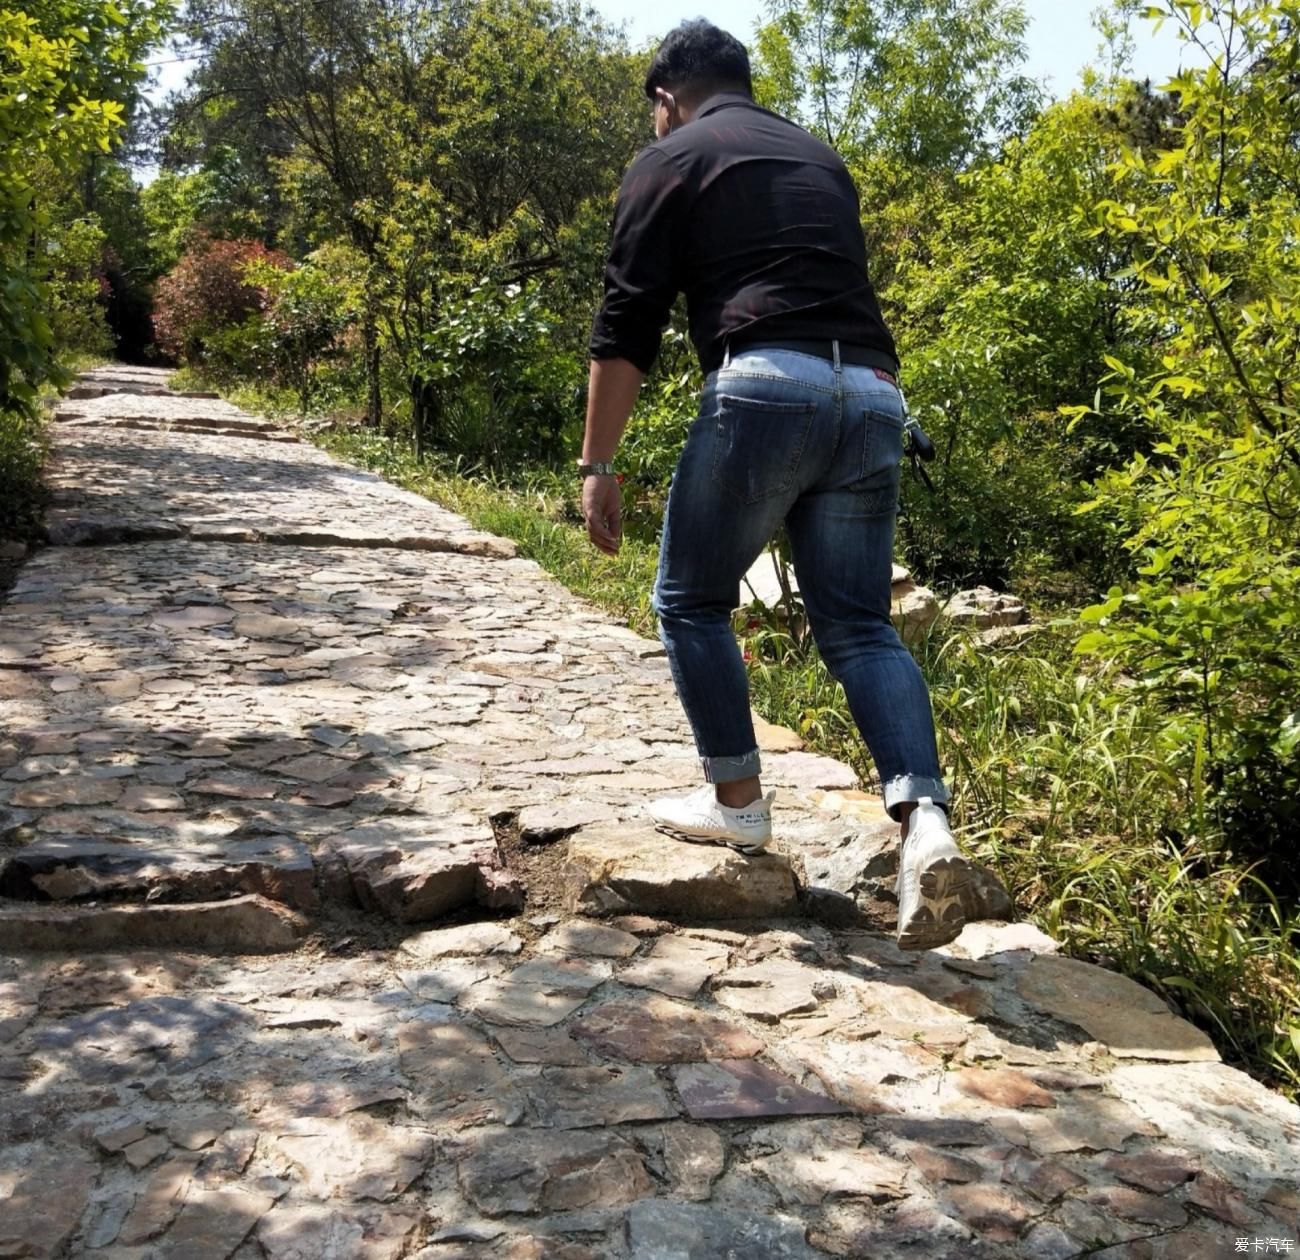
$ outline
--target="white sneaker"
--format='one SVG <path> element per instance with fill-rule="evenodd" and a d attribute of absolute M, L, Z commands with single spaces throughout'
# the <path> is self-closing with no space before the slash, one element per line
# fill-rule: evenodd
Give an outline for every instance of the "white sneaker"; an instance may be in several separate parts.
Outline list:
<path fill-rule="evenodd" d="M 714 784 L 707 784 L 683 797 L 657 799 L 649 803 L 647 810 L 661 830 L 682 839 L 726 844 L 744 854 L 752 856 L 762 854 L 771 838 L 771 806 L 775 793 L 771 792 L 751 804 L 737 808 L 728 807 L 717 800 Z"/>
<path fill-rule="evenodd" d="M 935 948 L 956 939 L 965 924 L 964 898 L 971 884 L 971 863 L 960 852 L 951 834 L 945 811 L 927 797 L 920 799 L 910 817 L 906 836 L 903 843 L 896 887 L 898 906 L 897 944 L 900 949 L 914 950 Z"/>

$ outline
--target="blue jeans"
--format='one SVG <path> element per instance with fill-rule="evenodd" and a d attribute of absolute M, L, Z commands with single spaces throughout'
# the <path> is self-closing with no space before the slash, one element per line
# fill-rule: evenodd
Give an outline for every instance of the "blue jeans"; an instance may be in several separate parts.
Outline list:
<path fill-rule="evenodd" d="M 674 474 L 665 516 L 654 601 L 671 671 L 709 782 L 718 783 L 756 776 L 762 769 L 750 712 L 746 671 L 731 625 L 741 579 L 783 521 L 789 534 L 797 580 L 817 646 L 831 674 L 843 685 L 852 716 L 874 760 L 888 810 L 926 795 L 939 803 L 949 799 L 939 768 L 929 697 L 923 676 L 890 622 L 892 552 L 902 453 L 902 400 L 896 387 L 869 367 L 849 366 L 789 350 L 759 349 L 740 352 L 706 378 L 699 409 Z"/>

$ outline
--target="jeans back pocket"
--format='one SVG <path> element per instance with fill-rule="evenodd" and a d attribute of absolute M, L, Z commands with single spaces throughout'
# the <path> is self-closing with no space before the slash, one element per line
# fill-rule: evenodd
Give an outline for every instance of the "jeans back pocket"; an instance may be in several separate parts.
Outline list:
<path fill-rule="evenodd" d="M 901 465 L 903 454 L 901 417 L 883 409 L 867 408 L 862 414 L 863 434 L 861 447 L 862 455 L 859 477 L 852 488 L 860 497 L 869 515 L 891 514 L 897 510 L 901 478 Z"/>
<path fill-rule="evenodd" d="M 745 398 L 722 394 L 718 398 L 718 412 L 714 423 L 713 482 L 742 502 L 749 504 L 789 491 L 794 482 L 813 422 L 816 409 L 815 401 L 785 401 Z"/>

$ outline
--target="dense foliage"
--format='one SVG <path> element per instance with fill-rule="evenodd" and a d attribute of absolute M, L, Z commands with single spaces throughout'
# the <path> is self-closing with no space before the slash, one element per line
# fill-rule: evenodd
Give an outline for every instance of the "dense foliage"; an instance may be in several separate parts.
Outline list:
<path fill-rule="evenodd" d="M 37 6 L 0 5 L 0 532 L 28 528 L 40 450 L 35 400 L 44 381 L 62 379 L 58 351 L 71 347 L 106 349 L 102 320 L 94 315 L 103 249 L 102 226 L 82 203 L 80 176 L 108 149 L 123 130 L 140 73 L 139 54 L 158 37 L 168 0 L 45 0 Z"/>
<path fill-rule="evenodd" d="M 1162 733 L 1174 760 L 1205 799 L 1233 850 L 1250 859 L 1263 858 L 1291 892 L 1300 891 L 1291 856 L 1300 815 L 1300 245 L 1300 2 L 1242 5 L 1220 18 L 1210 68 L 1174 79 L 1180 125 L 1156 153 L 1126 149 L 1116 165 L 1117 194 L 1094 206 L 1096 231 L 1123 237 L 1142 299 L 1125 316 L 1133 351 L 1108 358 L 1101 414 L 1129 418 L 1154 439 L 1098 481 L 1089 508 L 1107 514 L 1137 570 L 1083 615 L 1097 627 L 1078 646 L 1120 660 L 1166 715 Z M 1206 38 L 1190 21 L 1199 5 L 1179 5 L 1192 39 Z"/>

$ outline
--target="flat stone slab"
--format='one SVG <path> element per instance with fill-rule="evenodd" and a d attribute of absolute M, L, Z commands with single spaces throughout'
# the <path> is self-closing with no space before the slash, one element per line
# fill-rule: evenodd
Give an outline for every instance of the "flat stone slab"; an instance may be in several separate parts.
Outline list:
<path fill-rule="evenodd" d="M 1154 994 L 1128 978 L 1087 963 L 1054 955 L 1032 957 L 1016 983 L 1020 995 L 1040 1010 L 1084 1028 L 1095 1039 L 1102 1042 L 1119 1058 L 1183 1061 L 1216 1061 L 1220 1057 L 1207 1036 L 1194 1026 L 1171 1013 L 1167 1006 Z"/>
<path fill-rule="evenodd" d="M 523 949 L 523 940 L 507 926 L 501 923 L 483 922 L 448 928 L 434 929 L 414 934 L 402 942 L 401 951 L 417 959 L 441 958 L 448 956 L 465 955 L 473 957 L 488 955 L 516 955 Z"/>
<path fill-rule="evenodd" d="M 579 1008 L 586 1000 L 588 995 L 609 977 L 609 966 L 580 960 L 561 961 L 537 958 L 519 966 L 506 976 L 475 985 L 464 994 L 461 1004 L 490 1023 L 499 1025 L 548 1027 L 560 1022 Z"/>
<path fill-rule="evenodd" d="M 724 944 L 681 935 L 661 936 L 640 960 L 620 972 L 620 981 L 625 984 L 657 991 L 672 997 L 693 998 L 709 979 L 725 968 L 729 950 Z"/>
<path fill-rule="evenodd" d="M 835 996 L 835 982 L 822 971 L 791 959 L 771 958 L 750 966 L 734 968 L 715 983 L 715 995 L 721 1005 L 765 1023 L 775 1023 L 788 1016 L 816 1011 L 822 999 Z"/>
<path fill-rule="evenodd" d="M 279 952 L 297 948 L 308 931 L 308 921 L 286 907 L 253 894 L 216 902 L 202 902 L 173 905 L 111 905 L 75 908 L 44 904 L 0 903 L 0 950 L 19 952 L 31 950 L 82 951 L 169 947 L 250 954 Z"/>
<path fill-rule="evenodd" d="M 541 1126 L 565 1129 L 602 1127 L 608 1125 L 676 1118 L 678 1113 L 652 1069 L 643 1067 L 580 1066 L 568 1067 L 555 1066 L 544 1069 L 538 1082 L 530 1091 L 532 1107 Z"/>
<path fill-rule="evenodd" d="M 695 845 L 671 839 L 646 827 L 606 827 L 584 829 L 570 840 L 567 854 L 568 902 L 573 911 L 599 915 L 639 913 L 691 920 L 753 919 L 794 913 L 798 905 L 797 884 L 788 858 L 776 853 L 755 858 L 741 856 L 725 846 Z"/>
<path fill-rule="evenodd" d="M 580 1131 L 508 1131 L 483 1133 L 467 1140 L 456 1166 L 461 1189 L 478 1210 L 491 1217 L 540 1211 L 565 1212 L 624 1206 L 652 1193 L 652 1181 L 634 1145 L 617 1134 Z"/>
<path fill-rule="evenodd" d="M 239 540 L 288 546 L 435 551 L 508 559 L 517 554 L 514 542 L 472 529 L 464 519 L 366 472 L 343 465 L 324 452 L 249 419 L 223 401 L 112 395 L 77 402 L 77 421 L 59 426 L 55 457 L 47 474 L 53 501 L 46 517 L 46 535 L 55 545 L 93 545 L 167 537 L 192 537 L 213 525 L 243 527 Z M 349 505 L 345 514 L 320 510 L 328 499 Z M 250 465 L 261 470 L 257 477 L 247 475 Z"/>
<path fill-rule="evenodd" d="M 716 1062 L 683 1065 L 674 1071 L 674 1081 L 688 1114 L 694 1119 L 729 1119 L 780 1116 L 841 1114 L 848 1109 L 835 1100 L 802 1087 L 782 1073 L 753 1060 L 724 1060 Z"/>
<path fill-rule="evenodd" d="M 780 1260 L 816 1260 L 824 1254 L 807 1245 L 806 1227 L 799 1219 L 776 1216 L 756 1217 L 748 1213 L 729 1212 L 708 1206 L 647 1199 L 633 1205 L 626 1217 L 626 1239 L 632 1255 L 647 1260 Z"/>
<path fill-rule="evenodd" d="M 740 1059 L 761 1053 L 766 1044 L 738 1023 L 687 1005 L 654 996 L 635 1002 L 608 1002 L 594 1008 L 570 1025 L 571 1035 L 604 1055 L 634 1062 L 675 1063 L 717 1058 Z"/>

